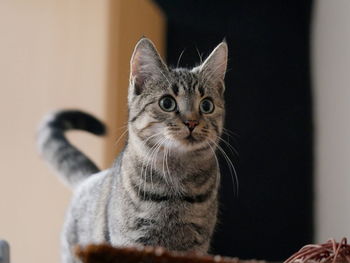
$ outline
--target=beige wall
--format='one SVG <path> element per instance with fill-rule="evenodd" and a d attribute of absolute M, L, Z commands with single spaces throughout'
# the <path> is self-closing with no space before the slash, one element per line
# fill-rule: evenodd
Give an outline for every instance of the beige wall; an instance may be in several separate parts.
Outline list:
<path fill-rule="evenodd" d="M 350 15 L 350 1 L 346 0 L 331 1 L 327 0 L 319 0 L 315 2 L 313 36 L 313 56 L 316 134 L 316 184 L 315 188 L 316 194 L 316 241 L 323 242 L 332 237 L 339 239 L 345 236 L 350 237 L 350 137 Z"/>
<path fill-rule="evenodd" d="M 64 215 L 71 193 L 47 168 L 37 154 L 35 144 L 35 130 L 42 116 L 50 110 L 61 108 L 77 108 L 87 110 L 113 126 L 108 139 L 101 139 L 85 133 L 69 134 L 71 139 L 100 165 L 105 167 L 113 159 L 112 155 L 119 149 L 114 144 L 117 135 L 122 131 L 118 128 L 126 119 L 126 100 L 128 64 L 133 46 L 143 33 L 156 41 L 162 51 L 164 44 L 164 19 L 158 10 L 147 0 L 1 0 L 0 5 L 0 116 L 1 123 L 0 144 L 0 238 L 10 241 L 12 262 L 59 262 L 59 235 Z"/>

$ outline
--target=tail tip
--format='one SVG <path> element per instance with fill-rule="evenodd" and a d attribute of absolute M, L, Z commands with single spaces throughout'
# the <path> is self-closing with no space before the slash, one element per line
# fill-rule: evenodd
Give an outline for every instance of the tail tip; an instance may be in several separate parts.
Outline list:
<path fill-rule="evenodd" d="M 96 135 L 103 136 L 107 134 L 107 129 L 105 125 L 103 123 L 99 122 L 94 122 L 92 123 L 91 124 L 90 131 L 91 131 Z"/>

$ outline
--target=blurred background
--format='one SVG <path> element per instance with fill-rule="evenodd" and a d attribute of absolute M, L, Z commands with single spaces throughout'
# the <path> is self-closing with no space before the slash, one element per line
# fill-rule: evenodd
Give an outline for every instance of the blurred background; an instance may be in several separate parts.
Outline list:
<path fill-rule="evenodd" d="M 350 2 L 346 0 L 242 1 L 176 0 L 0 0 L 0 117 L 1 121 L 0 146 L 0 239 L 7 239 L 11 246 L 12 262 L 59 262 L 59 237 L 65 212 L 72 192 L 62 184 L 45 165 L 38 155 L 35 144 L 36 129 L 43 116 L 52 110 L 64 108 L 79 108 L 94 114 L 107 123 L 110 132 L 106 138 L 98 138 L 82 132 L 72 132 L 67 136 L 102 168 L 109 167 L 124 143 L 115 141 L 124 131 L 127 118 L 126 102 L 130 57 L 134 46 L 143 34 L 151 39 L 170 65 L 176 65 L 183 50 L 180 66 L 191 67 L 199 63 L 201 56 L 205 57 L 225 37 L 229 46 L 229 68 L 226 78 L 227 128 L 237 134 L 227 139 L 239 151 L 239 156 L 230 155 L 237 168 L 240 187 L 238 197 L 234 194 L 228 169 L 222 160 L 221 213 L 211 252 L 231 256 L 272 260 L 283 260 L 305 244 L 312 242 L 325 242 L 329 237 L 339 238 L 350 235 L 350 194 L 347 190 L 350 186 L 350 102 L 350 16 Z"/>

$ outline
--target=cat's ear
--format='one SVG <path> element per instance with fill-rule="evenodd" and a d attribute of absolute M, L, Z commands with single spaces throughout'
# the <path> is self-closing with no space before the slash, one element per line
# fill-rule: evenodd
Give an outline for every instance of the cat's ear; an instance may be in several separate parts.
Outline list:
<path fill-rule="evenodd" d="M 129 96 L 142 94 L 143 89 L 145 84 L 149 79 L 159 80 L 163 79 L 168 72 L 168 68 L 167 67 L 161 58 L 154 45 L 149 39 L 143 37 L 136 45 L 131 59 L 130 66 L 130 85 Z"/>
<path fill-rule="evenodd" d="M 226 73 L 227 65 L 228 53 L 228 49 L 226 41 L 225 40 L 219 44 L 201 65 L 195 68 L 195 70 L 199 71 L 202 76 L 206 79 L 210 79 L 213 84 L 220 83 L 218 82 L 222 83 L 224 79 Z"/>

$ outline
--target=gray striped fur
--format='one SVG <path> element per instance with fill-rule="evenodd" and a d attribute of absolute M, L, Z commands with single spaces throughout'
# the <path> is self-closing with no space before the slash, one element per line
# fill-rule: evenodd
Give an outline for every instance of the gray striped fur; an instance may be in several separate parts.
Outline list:
<path fill-rule="evenodd" d="M 100 171 L 97 167 L 90 159 L 68 142 L 64 135 L 64 132 L 70 130 L 85 130 L 97 135 L 105 135 L 105 127 L 101 122 L 92 116 L 83 112 L 76 110 L 67 110 L 52 113 L 45 118 L 40 126 L 38 133 L 38 145 L 39 151 L 44 158 L 54 170 L 58 171 L 59 174 L 63 181 L 72 187 L 76 186 L 88 176 Z"/>
<path fill-rule="evenodd" d="M 209 57 L 199 66 L 192 69 L 177 68 L 171 69 L 164 64 L 151 41 L 143 37 L 136 46 L 131 61 L 131 71 L 128 101 L 129 107 L 128 139 L 124 149 L 117 159 L 113 167 L 108 170 L 93 174 L 95 170 L 91 168 L 91 164 L 78 154 L 69 155 L 72 160 L 61 159 L 65 151 L 76 151 L 62 136 L 64 129 L 59 132 L 60 136 L 55 136 L 51 126 L 46 124 L 42 130 L 46 136 L 41 148 L 46 157 L 59 171 L 62 167 L 57 159 L 66 164 L 62 172 L 75 187 L 74 196 L 67 214 L 62 236 L 63 246 L 63 262 L 77 262 L 72 253 L 74 245 L 107 242 L 117 246 L 136 246 L 143 245 L 162 246 L 171 250 L 182 251 L 194 250 L 207 253 L 217 218 L 218 200 L 218 190 L 220 175 L 215 152 L 222 130 L 225 110 L 223 95 L 227 56 L 227 47 L 225 42 L 219 44 Z M 173 97 L 177 104 L 176 110 L 169 112 L 162 110 L 158 102 L 164 95 Z M 215 106 L 213 113 L 205 114 L 199 110 L 199 105 L 204 98 L 210 98 Z M 69 179 L 78 165 L 82 165 L 81 170 L 84 176 L 77 174 L 77 179 Z M 192 132 L 186 125 L 187 120 L 196 121 L 197 125 Z"/>

